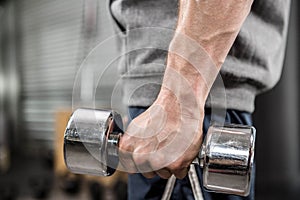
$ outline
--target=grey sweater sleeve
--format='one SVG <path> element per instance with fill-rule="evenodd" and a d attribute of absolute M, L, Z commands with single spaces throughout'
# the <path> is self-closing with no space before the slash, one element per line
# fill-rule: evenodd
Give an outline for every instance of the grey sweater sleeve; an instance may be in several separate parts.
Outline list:
<path fill-rule="evenodd" d="M 278 81 L 281 75 L 284 59 L 289 17 L 290 0 L 255 0 L 250 13 L 243 26 L 221 69 L 221 74 L 225 87 L 226 103 L 223 98 L 212 100 L 208 97 L 206 107 L 218 107 L 253 112 L 255 97 L 260 93 L 271 89 Z M 171 29 L 175 28 L 177 17 L 177 0 L 113 0 L 111 6 L 112 15 L 119 26 L 123 27 L 124 35 L 122 44 L 125 55 L 120 65 L 120 70 L 123 81 L 125 103 L 130 106 L 150 106 L 155 99 L 159 91 L 164 69 L 167 52 L 161 49 L 167 49 L 172 36 L 167 34 L 158 33 L 146 34 L 142 31 L 139 33 L 135 31 L 130 31 L 137 28 L 154 27 L 158 27 Z M 150 46 L 154 48 L 142 48 Z"/>

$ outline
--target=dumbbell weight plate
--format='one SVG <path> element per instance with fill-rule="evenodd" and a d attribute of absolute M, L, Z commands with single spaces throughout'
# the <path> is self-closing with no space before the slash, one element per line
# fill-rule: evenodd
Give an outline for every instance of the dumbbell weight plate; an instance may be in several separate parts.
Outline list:
<path fill-rule="evenodd" d="M 213 125 L 209 127 L 207 134 L 205 138 L 199 155 L 201 168 L 203 166 L 203 183 L 204 187 L 210 190 L 225 193 L 247 196 L 250 191 L 250 181 L 253 168 L 254 155 L 255 139 L 256 131 L 254 127 L 241 125 L 228 124 L 224 126 Z"/>
<path fill-rule="evenodd" d="M 117 143 L 121 133 L 122 135 L 123 124 L 120 115 L 113 111 L 85 109 L 77 109 L 71 116 L 66 129 L 64 139 L 64 156 L 66 165 L 73 173 L 103 176 L 109 176 L 113 174 L 118 164 L 118 150 Z"/>

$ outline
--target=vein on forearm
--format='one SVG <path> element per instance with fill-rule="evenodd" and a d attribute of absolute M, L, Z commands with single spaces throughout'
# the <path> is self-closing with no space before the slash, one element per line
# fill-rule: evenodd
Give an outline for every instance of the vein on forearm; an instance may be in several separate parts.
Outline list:
<path fill-rule="evenodd" d="M 207 52 L 213 60 L 218 68 L 220 68 L 224 61 L 245 19 L 249 13 L 253 0 L 228 0 L 224 1 L 220 0 L 180 0 L 178 19 L 176 30 L 177 31 L 190 37 L 197 41 Z"/>

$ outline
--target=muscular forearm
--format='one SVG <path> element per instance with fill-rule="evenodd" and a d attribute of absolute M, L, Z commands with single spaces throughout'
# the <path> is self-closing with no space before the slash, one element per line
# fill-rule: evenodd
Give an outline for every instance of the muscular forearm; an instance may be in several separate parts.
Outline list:
<path fill-rule="evenodd" d="M 175 34 L 170 46 L 170 51 L 168 55 L 167 66 L 163 84 L 173 81 L 173 77 L 169 77 L 168 72 L 171 69 L 175 69 L 179 74 L 187 79 L 192 87 L 196 95 L 203 98 L 198 98 L 201 102 L 205 101 L 211 86 L 225 59 L 245 19 L 249 13 L 253 0 L 180 0 L 178 21 Z"/>
<path fill-rule="evenodd" d="M 215 63 L 217 67 L 221 67 L 245 19 L 249 13 L 253 0 L 180 0 L 178 22 L 176 30 L 177 31 L 190 37 L 199 43 L 207 52 Z"/>

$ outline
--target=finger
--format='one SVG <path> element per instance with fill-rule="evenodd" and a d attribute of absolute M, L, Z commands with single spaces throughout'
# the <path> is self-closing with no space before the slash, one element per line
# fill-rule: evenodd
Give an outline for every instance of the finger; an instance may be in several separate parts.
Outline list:
<path fill-rule="evenodd" d="M 156 175 L 156 173 L 152 172 L 146 172 L 141 174 L 143 175 L 143 176 L 149 179 L 155 177 Z"/>
<path fill-rule="evenodd" d="M 137 167 L 135 165 L 132 159 L 126 159 L 128 160 L 123 159 L 118 161 L 121 161 L 118 164 L 118 170 L 123 171 L 129 173 L 137 173 L 139 171 Z"/>
<path fill-rule="evenodd" d="M 136 167 L 138 170 L 138 172 L 143 173 L 153 172 L 154 171 L 151 166 L 149 162 L 149 158 L 148 155 L 143 154 L 139 153 L 134 153 L 133 155 L 133 159 Z"/>
<path fill-rule="evenodd" d="M 119 164 L 118 169 L 125 172 L 132 173 L 137 173 L 138 171 L 137 167 L 135 165 L 132 155 L 132 153 L 130 152 L 119 151 Z"/>
<path fill-rule="evenodd" d="M 181 169 L 172 171 L 172 172 L 176 178 L 181 179 L 183 179 L 188 173 L 188 168 L 183 168 Z"/>
<path fill-rule="evenodd" d="M 157 175 L 164 179 L 166 179 L 170 178 L 172 174 L 168 169 L 164 168 L 163 169 L 157 170 L 156 173 Z"/>

